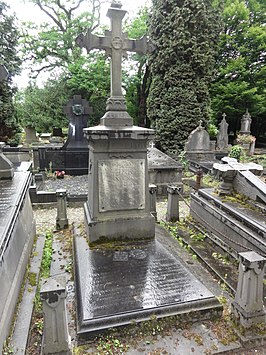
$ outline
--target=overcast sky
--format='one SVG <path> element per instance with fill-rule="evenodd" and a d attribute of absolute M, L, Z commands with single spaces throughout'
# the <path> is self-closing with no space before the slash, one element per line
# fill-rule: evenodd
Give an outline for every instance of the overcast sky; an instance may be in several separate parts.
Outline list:
<path fill-rule="evenodd" d="M 41 22 L 47 20 L 47 18 L 36 5 L 33 4 L 26 0 L 5 0 L 7 4 L 11 7 L 12 12 L 15 12 L 17 17 L 20 21 L 24 21 Z M 123 9 L 127 10 L 130 16 L 134 16 L 138 12 L 139 8 L 151 2 L 151 0 L 122 0 Z M 28 82 L 28 73 L 24 70 L 19 77 L 14 78 L 14 82 L 20 87 L 26 87 Z M 110 24 L 110 19 L 106 17 L 107 10 L 110 5 L 111 0 L 106 2 L 106 4 L 102 5 L 102 9 L 101 22 L 105 24 Z M 86 7 L 84 5 L 83 9 L 86 11 Z"/>
<path fill-rule="evenodd" d="M 35 21 L 40 21 L 44 16 L 37 6 L 33 4 L 26 0 L 5 0 L 10 6 L 20 20 Z M 151 0 L 122 0 L 123 9 L 127 10 L 129 13 L 133 15 L 137 13 L 138 9 L 146 4 L 150 4 Z M 102 18 L 104 18 L 106 14 L 108 7 L 110 6 L 111 0 L 102 5 Z M 83 7 L 86 11 L 86 7 L 84 4 Z"/>

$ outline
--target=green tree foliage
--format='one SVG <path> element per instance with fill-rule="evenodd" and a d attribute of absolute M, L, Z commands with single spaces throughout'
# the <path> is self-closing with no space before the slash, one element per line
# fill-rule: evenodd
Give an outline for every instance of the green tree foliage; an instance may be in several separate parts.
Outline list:
<path fill-rule="evenodd" d="M 70 73 L 67 82 L 68 89 L 71 95 L 78 94 L 87 99 L 92 107 L 93 111 L 89 119 L 89 125 L 98 124 L 105 111 L 107 98 L 110 96 L 110 66 L 105 56 L 102 52 L 97 51 L 97 52 L 90 53 L 85 57 L 82 56 L 73 63 L 69 65 L 69 69 Z"/>
<path fill-rule="evenodd" d="M 197 126 L 200 119 L 207 123 L 209 116 L 209 107 L 210 103 L 208 86 L 212 78 L 215 59 L 217 36 L 220 30 L 219 12 L 211 0 L 153 0 L 153 9 L 150 28 L 151 38 L 156 48 L 150 58 L 151 65 L 152 81 L 148 102 L 148 115 L 156 131 L 157 137 L 157 146 L 163 150 L 171 153 L 175 153 L 182 148 L 190 132 Z"/>
<path fill-rule="evenodd" d="M 86 55 L 75 43 L 76 37 L 82 32 L 86 32 L 88 28 L 96 29 L 99 24 L 100 0 L 30 0 L 45 14 L 47 20 L 39 25 L 32 23 L 25 24 L 22 43 L 24 55 L 31 63 L 33 77 L 37 77 L 41 72 L 50 71 L 55 78 L 48 81 L 43 88 L 37 88 L 36 85 L 32 85 L 18 96 L 16 102 L 19 117 L 24 126 L 30 125 L 39 130 L 46 130 L 53 127 L 61 127 L 67 124 L 62 111 L 62 106 L 75 94 L 79 94 L 88 100 L 93 108 L 93 113 L 89 125 L 97 123 L 105 110 L 105 102 L 110 92 L 110 80 L 109 67 L 106 59 L 103 55 L 96 53 Z M 81 7 L 83 3 L 90 6 L 90 12 L 81 12 Z M 25 112 L 31 111 L 33 116 L 29 118 Z M 32 107 L 36 107 L 38 114 L 33 114 Z M 53 94 L 58 95 L 53 98 Z"/>
<path fill-rule="evenodd" d="M 63 112 L 63 108 L 68 100 L 68 94 L 65 83 L 60 77 L 59 80 L 51 79 L 53 80 L 48 80 L 42 88 L 31 84 L 25 89 L 18 92 L 15 97 L 15 105 L 17 116 L 22 127 L 24 128 L 29 127 L 34 128 L 39 132 L 52 132 L 53 127 L 67 127 L 68 123 L 67 119 Z"/>
<path fill-rule="evenodd" d="M 134 123 L 141 126 L 149 126 L 149 122 L 147 120 L 147 109 L 146 105 L 150 84 L 149 75 L 150 71 L 146 55 L 141 55 L 134 53 L 136 54 L 129 54 L 129 66 L 123 76 L 123 80 L 126 90 L 126 96 L 128 112 L 134 119 Z M 139 11 L 136 17 L 127 23 L 124 30 L 128 33 L 129 38 L 139 39 L 148 33 L 148 27 L 149 13 L 147 7 L 142 7 Z M 133 72 L 135 74 L 129 74 Z"/>
<path fill-rule="evenodd" d="M 7 5 L 3 2 L 0 2 L 0 49 L 1 47 L 0 56 L 0 64 L 4 64 L 9 72 L 9 76 L 8 80 L 0 82 L 0 141 L 10 141 L 11 138 L 15 136 L 16 132 L 18 131 L 18 127 L 14 113 L 14 109 L 12 99 L 15 89 L 12 85 L 12 77 L 19 72 L 20 61 L 16 53 L 16 50 L 18 42 L 18 31 L 15 22 L 15 17 L 9 14 Z"/>
<path fill-rule="evenodd" d="M 46 20 L 39 25 L 32 22 L 24 23 L 23 32 L 22 50 L 25 56 L 30 62 L 35 76 L 44 70 L 51 70 L 68 69 L 68 65 L 76 61 L 81 55 L 81 49 L 75 45 L 75 39 L 81 32 L 85 32 L 88 28 L 95 29 L 99 24 L 100 0 L 27 0 L 37 6 L 45 16 Z M 80 7 L 85 2 L 91 12 L 81 12 Z"/>
<path fill-rule="evenodd" d="M 229 124 L 229 129 L 235 132 L 240 129 L 240 121 L 244 112 L 248 109 L 251 114 L 253 120 L 252 127 L 252 133 L 255 135 L 266 131 L 266 122 L 265 118 L 266 110 L 266 97 L 265 88 L 266 68 L 265 64 L 266 60 L 265 50 L 266 46 L 266 33 L 265 29 L 266 19 L 266 5 L 265 1 L 252 0 L 248 1 L 240 0 L 226 0 L 223 15 L 224 29 L 220 35 L 219 52 L 219 56 L 217 61 L 215 82 L 211 86 L 212 107 L 216 117 L 220 117 L 224 111 L 227 115 L 227 120 Z"/>

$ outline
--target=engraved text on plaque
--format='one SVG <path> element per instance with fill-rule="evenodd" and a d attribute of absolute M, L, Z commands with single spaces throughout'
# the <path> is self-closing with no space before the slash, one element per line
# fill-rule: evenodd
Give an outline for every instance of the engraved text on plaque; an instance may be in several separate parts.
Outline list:
<path fill-rule="evenodd" d="M 113 159 L 111 160 L 99 160 L 98 165 L 99 199 L 99 211 L 101 212 L 117 210 L 144 209 L 145 207 L 145 159 Z"/>

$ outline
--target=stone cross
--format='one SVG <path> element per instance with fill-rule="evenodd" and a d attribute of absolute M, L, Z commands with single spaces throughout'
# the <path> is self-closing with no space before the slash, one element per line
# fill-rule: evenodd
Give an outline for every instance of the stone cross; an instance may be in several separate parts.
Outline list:
<path fill-rule="evenodd" d="M 222 158 L 222 163 L 213 163 L 213 171 L 216 175 L 222 179 L 220 186 L 218 191 L 219 195 L 228 195 L 232 192 L 233 188 L 233 183 L 234 179 L 238 172 L 245 172 L 249 171 L 256 175 L 260 175 L 263 170 L 262 166 L 253 162 L 244 164 L 240 163 L 239 164 L 235 158 L 225 157 Z"/>
<path fill-rule="evenodd" d="M 113 1 L 110 8 L 108 10 L 107 15 L 111 21 L 111 31 L 105 31 L 105 36 L 103 37 L 97 36 L 91 33 L 90 29 L 85 35 L 80 34 L 75 42 L 82 48 L 86 48 L 88 52 L 94 49 L 104 49 L 107 55 L 111 56 L 111 96 L 107 101 L 106 111 L 126 111 L 126 102 L 123 96 L 122 89 L 122 59 L 127 56 L 127 51 L 135 52 L 141 54 L 146 54 L 148 51 L 147 37 L 145 36 L 138 40 L 128 39 L 127 34 L 122 32 L 122 20 L 127 12 L 121 9 L 122 3 Z"/>

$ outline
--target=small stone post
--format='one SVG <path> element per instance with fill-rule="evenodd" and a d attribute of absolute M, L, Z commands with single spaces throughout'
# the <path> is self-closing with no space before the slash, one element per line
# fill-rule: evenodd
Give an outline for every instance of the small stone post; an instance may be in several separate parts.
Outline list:
<path fill-rule="evenodd" d="M 56 226 L 57 230 L 63 229 L 68 227 L 67 208 L 67 193 L 66 189 L 58 189 L 57 191 L 56 189 L 57 205 L 57 211 Z"/>
<path fill-rule="evenodd" d="M 201 186 L 201 181 L 203 177 L 203 171 L 201 167 L 199 166 L 196 173 L 196 190 L 199 190 Z"/>
<path fill-rule="evenodd" d="M 149 184 L 150 200 L 150 207 L 151 213 L 154 217 L 157 222 L 156 202 L 156 196 L 157 190 L 157 186 L 153 184 Z"/>
<path fill-rule="evenodd" d="M 166 220 L 169 222 L 175 222 L 179 220 L 179 194 L 182 188 L 174 185 L 170 185 L 167 187 L 168 197 L 168 202 L 167 209 Z"/>
<path fill-rule="evenodd" d="M 264 268 L 266 259 L 253 251 L 239 253 L 240 260 L 239 267 L 239 273 L 237 289 L 234 302 L 232 304 L 232 309 L 237 319 L 239 319 L 240 323 L 243 327 L 248 328 L 254 324 L 265 322 L 266 318 L 265 315 L 265 311 L 263 303 L 263 286 Z"/>
<path fill-rule="evenodd" d="M 68 328 L 66 310 L 66 281 L 64 277 L 51 277 L 43 281 L 40 292 L 40 297 L 43 302 L 44 323 L 43 334 L 43 354 L 70 354 L 70 337 L 68 333 Z"/>

